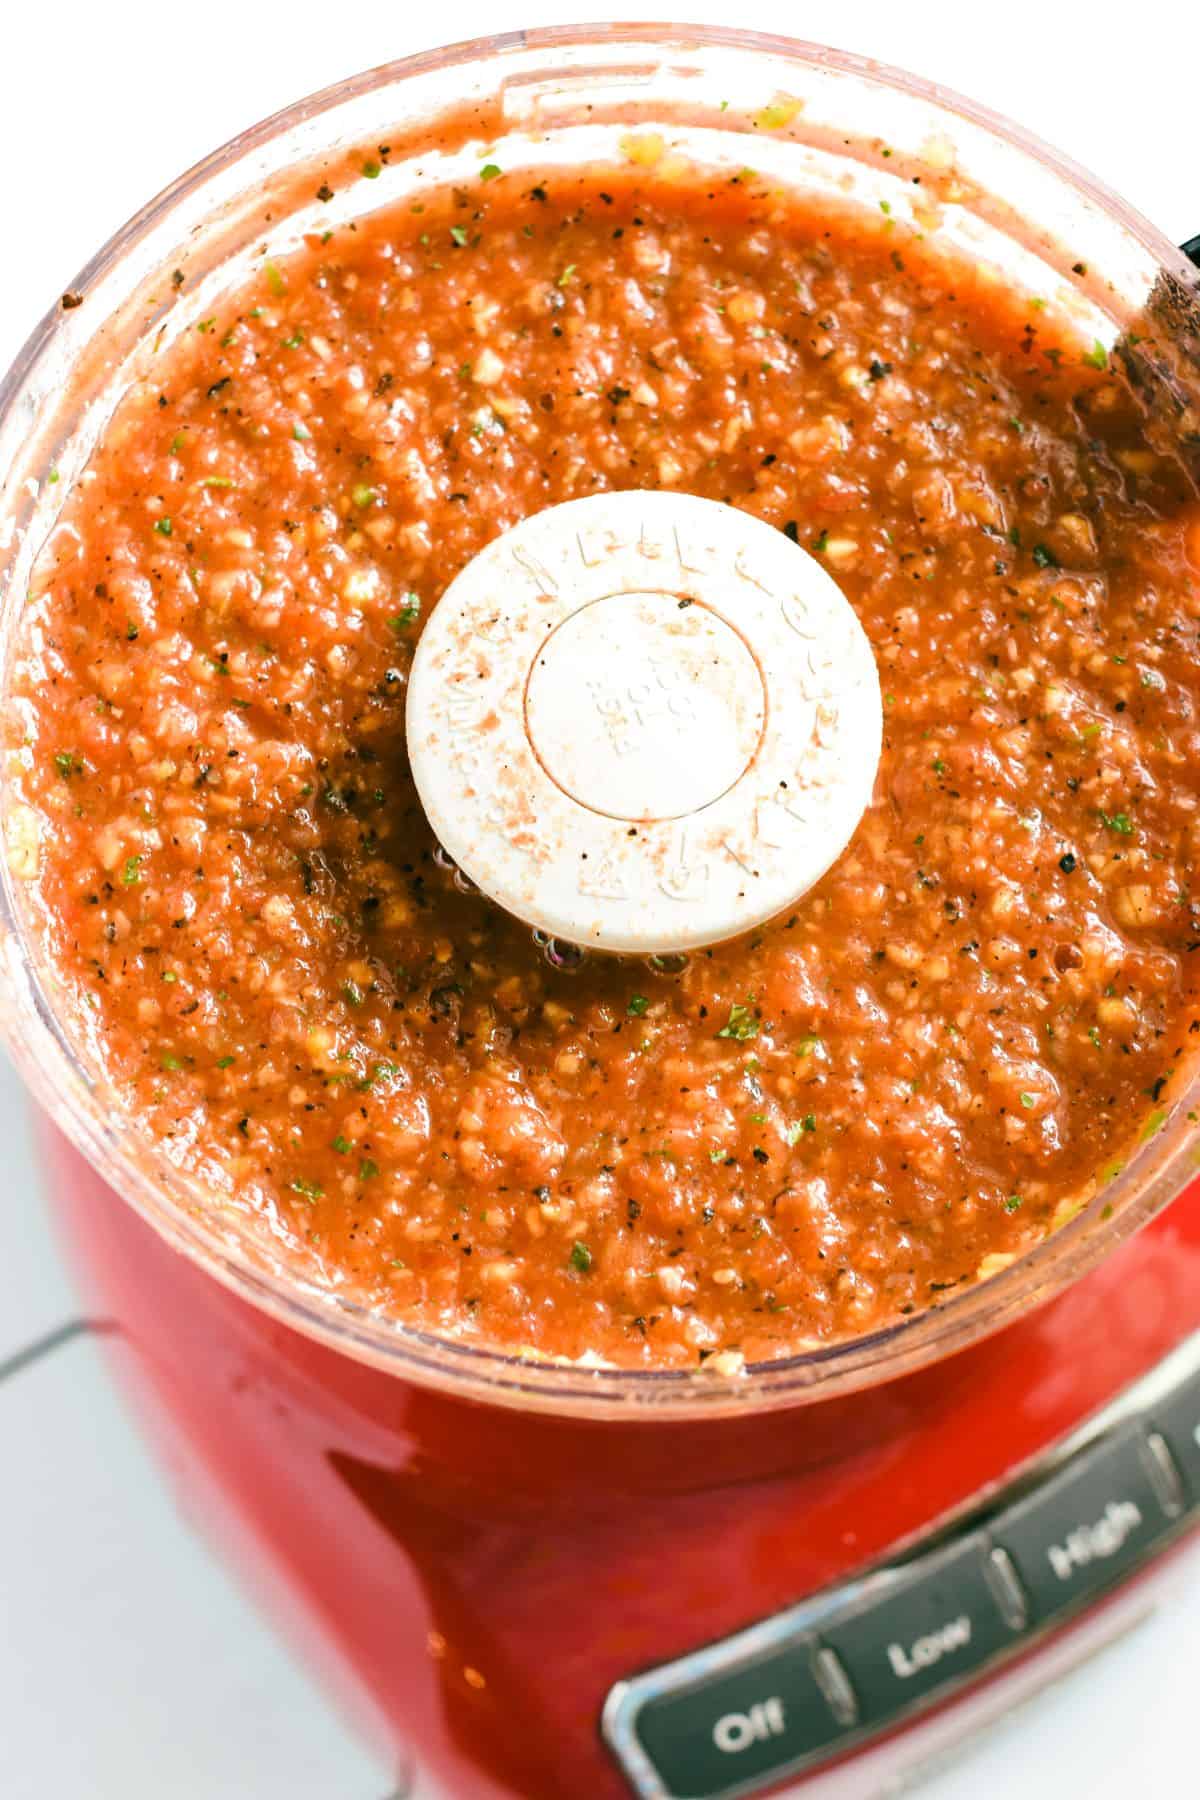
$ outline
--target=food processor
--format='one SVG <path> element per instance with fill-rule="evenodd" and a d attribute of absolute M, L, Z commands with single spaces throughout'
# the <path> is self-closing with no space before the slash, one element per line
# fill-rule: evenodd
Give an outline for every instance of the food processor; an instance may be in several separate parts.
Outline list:
<path fill-rule="evenodd" d="M 371 1730 L 458 1800 L 690 1800 L 801 1789 L 851 1800 L 897 1791 L 949 1745 L 1134 1617 L 1200 1509 L 1200 1191 L 1191 1118 L 1198 1083 L 1182 1083 L 1168 1118 L 1077 1215 L 1009 1268 L 879 1332 L 736 1371 L 625 1370 L 503 1353 L 407 1326 L 290 1270 L 262 1220 L 186 1178 L 125 1117 L 66 1014 L 13 875 L 13 832 L 4 879 L 0 1013 L 12 1056 L 48 1115 L 45 1158 L 56 1205 L 129 1380 L 191 1511 L 216 1533 Z M 759 170 L 789 188 L 904 219 L 1063 315 L 1120 361 L 1145 401 L 1148 428 L 1187 462 L 1195 456 L 1194 276 L 1186 257 L 1090 177 L 1010 125 L 928 84 L 844 54 L 732 29 L 614 25 L 505 34 L 379 69 L 298 104 L 219 151 L 146 208 L 81 272 L 0 387 L 0 577 L 7 662 L 33 564 L 119 395 L 263 253 L 495 159 L 509 170 L 604 165 L 648 141 L 682 166 Z M 456 803 L 435 735 L 420 746 L 438 831 L 453 839 Z M 377 178 L 316 198 L 325 171 L 381 142 L 390 150 Z M 591 921 L 613 954 L 646 947 L 622 937 L 601 891 Z M 558 711 L 545 727 L 569 762 L 571 738 Z"/>

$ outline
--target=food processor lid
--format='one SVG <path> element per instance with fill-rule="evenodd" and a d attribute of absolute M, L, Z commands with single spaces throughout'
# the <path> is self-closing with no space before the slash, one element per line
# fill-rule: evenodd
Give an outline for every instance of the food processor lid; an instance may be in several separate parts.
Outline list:
<path fill-rule="evenodd" d="M 1180 254 L 1152 224 L 1060 154 L 1003 119 L 910 75 L 827 48 L 729 28 L 625 24 L 505 33 L 377 69 L 307 98 L 231 141 L 146 205 L 80 272 L 0 384 L 0 583 L 12 622 L 24 615 L 29 571 L 125 382 L 144 376 L 173 330 L 190 330 L 235 270 L 293 247 L 298 238 L 437 180 L 473 184 L 484 156 L 506 173 L 613 157 L 668 172 L 701 157 L 736 180 L 756 169 L 781 189 L 813 185 L 840 206 L 863 202 L 897 232 L 910 214 L 921 232 L 1051 306 L 1108 346 L 1114 364 L 1135 347 L 1158 388 L 1151 356 L 1166 339 L 1167 406 L 1148 394 L 1147 407 L 1186 454 L 1190 432 L 1171 391 L 1178 368 L 1185 399 L 1196 392 L 1191 355 L 1174 357 L 1176 324 L 1189 342 L 1196 282 Z M 1178 1195 L 1193 1171 L 1192 1080 L 1169 1121 L 1083 1209 L 1011 1266 L 875 1333 L 801 1348 L 787 1359 L 750 1365 L 742 1381 L 715 1380 L 711 1357 L 700 1369 L 614 1368 L 541 1362 L 483 1340 L 420 1330 L 365 1306 L 352 1289 L 312 1288 L 281 1262 L 277 1236 L 146 1145 L 63 1028 L 29 894 L 0 868 L 0 916 L 7 950 L 0 967 L 0 1036 L 51 1117 L 154 1229 L 243 1300 L 337 1352 L 418 1385 L 552 1416 L 661 1419 L 740 1416 L 843 1396 L 937 1361 L 1009 1323 L 1083 1274 Z M 328 169 L 347 170 L 382 141 L 392 149 L 378 180 L 349 180 L 328 202 L 318 186 Z M 802 540 L 836 572 L 837 524 L 824 545 L 812 519 L 803 522 Z M 437 818 L 444 844 L 471 868 L 469 832 Z M 1133 343 L 1125 327 L 1151 312 L 1154 343 Z M 804 100 L 790 117 L 764 101 L 777 94 Z M 762 526 L 782 552 L 788 541 Z"/>
<path fill-rule="evenodd" d="M 849 842 L 871 795 L 881 746 L 881 700 L 873 653 L 856 615 L 827 569 L 789 534 L 733 507 L 684 493 L 627 491 L 566 502 L 531 516 L 493 541 L 451 582 L 428 621 L 415 655 L 408 691 L 407 726 L 411 770 L 434 832 L 463 872 L 498 904 L 554 939 L 624 953 L 676 953 L 730 937 L 778 914 L 816 883 Z"/>

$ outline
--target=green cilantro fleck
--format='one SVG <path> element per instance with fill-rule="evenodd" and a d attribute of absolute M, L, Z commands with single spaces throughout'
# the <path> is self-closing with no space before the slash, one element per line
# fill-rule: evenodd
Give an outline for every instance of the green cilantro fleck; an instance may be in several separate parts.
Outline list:
<path fill-rule="evenodd" d="M 576 273 L 577 265 L 570 264 L 565 266 L 557 278 L 556 285 L 560 288 L 564 288 L 571 283 Z"/>
<path fill-rule="evenodd" d="M 298 1177 L 290 1183 L 292 1190 L 311 1203 L 316 1201 L 323 1197 L 323 1190 L 320 1184 Z"/>
<path fill-rule="evenodd" d="M 629 1000 L 627 1010 L 628 1016 L 639 1017 L 644 1016 L 648 1011 L 650 1003 L 648 997 L 636 993 Z"/>
<path fill-rule="evenodd" d="M 586 1273 L 591 1269 L 593 1260 L 591 1250 L 585 1242 L 575 1241 L 570 1256 L 570 1264 L 577 1272 Z"/>
<path fill-rule="evenodd" d="M 1022 1205 L 1022 1197 L 1017 1194 L 1012 1194 L 1005 1199 L 1004 1204 L 1005 1211 L 1009 1213 L 1015 1213 Z"/>
<path fill-rule="evenodd" d="M 1109 830 L 1119 835 L 1126 836 L 1132 835 L 1134 831 L 1134 826 L 1128 814 L 1124 812 L 1111 815 L 1101 812 L 1099 816 L 1104 826 Z"/>
<path fill-rule="evenodd" d="M 268 261 L 264 266 L 264 275 L 271 292 L 277 296 L 281 296 L 286 290 L 286 284 L 283 276 L 277 265 L 273 262 Z"/>
<path fill-rule="evenodd" d="M 54 762 L 57 772 L 62 779 L 69 780 L 74 774 L 82 772 L 83 765 L 81 759 L 72 752 L 62 751 L 55 754 Z"/>
<path fill-rule="evenodd" d="M 396 1065 L 389 1062 L 379 1062 L 374 1064 L 369 1073 L 356 1083 L 359 1091 L 365 1092 L 370 1091 L 379 1080 L 389 1078 L 397 1073 Z"/>
<path fill-rule="evenodd" d="M 1165 1122 L 1167 1117 L 1166 1109 L 1157 1109 L 1149 1115 L 1141 1133 L 1141 1141 L 1145 1142 L 1156 1134 Z"/>
<path fill-rule="evenodd" d="M 824 1048 L 822 1037 L 814 1034 L 810 1034 L 801 1039 L 795 1047 L 795 1055 L 804 1058 Z"/>
<path fill-rule="evenodd" d="M 828 530 L 822 529 L 818 535 L 812 542 L 811 547 L 814 553 L 820 554 L 824 552 L 829 542 L 829 535 Z"/>
<path fill-rule="evenodd" d="M 502 173 L 501 168 L 494 163 L 487 163 L 481 167 L 479 174 L 481 182 L 489 182 L 500 177 Z"/>
<path fill-rule="evenodd" d="M 466 227 L 460 225 L 450 226 L 449 234 L 454 244 L 458 247 L 465 247 L 468 241 L 468 235 Z"/>
<path fill-rule="evenodd" d="M 1082 360 L 1084 364 L 1099 370 L 1107 369 L 1108 363 L 1108 357 L 1106 349 L 1102 342 L 1097 339 L 1093 344 L 1091 351 L 1083 353 Z"/>
<path fill-rule="evenodd" d="M 164 516 L 155 521 L 153 529 L 156 533 L 165 537 L 171 537 L 173 528 L 171 519 Z"/>
<path fill-rule="evenodd" d="M 1023 1107 L 1027 1109 L 1032 1109 L 1036 1104 L 1036 1097 L 1033 1093 L 1022 1091 L 1019 1096 L 1020 1102 Z"/>
<path fill-rule="evenodd" d="M 365 1158 L 360 1161 L 359 1180 L 364 1182 L 378 1177 L 380 1172 L 378 1164 L 371 1159 Z"/>
<path fill-rule="evenodd" d="M 341 994 L 347 1005 L 355 1008 L 361 1006 L 364 997 L 362 991 L 355 982 L 349 980 L 342 985 Z"/>
<path fill-rule="evenodd" d="M 160 1067 L 167 1072 L 179 1072 L 184 1066 L 182 1060 L 170 1052 L 163 1052 L 160 1057 Z"/>
<path fill-rule="evenodd" d="M 729 1018 L 726 1024 L 716 1033 L 717 1037 L 739 1041 L 747 1041 L 756 1038 L 759 1033 L 759 1023 L 753 1012 L 753 1004 L 751 1000 L 746 1005 L 731 1003 Z"/>
<path fill-rule="evenodd" d="M 382 165 L 377 159 L 369 158 L 362 164 L 361 171 L 364 178 L 371 180 L 377 179 L 382 171 Z"/>
<path fill-rule="evenodd" d="M 140 880 L 140 867 L 142 860 L 141 855 L 133 855 L 126 859 L 121 876 L 122 884 L 128 886 L 136 885 Z"/>
<path fill-rule="evenodd" d="M 1033 546 L 1031 554 L 1034 564 L 1040 569 L 1061 567 L 1058 560 L 1052 551 L 1043 543 L 1038 543 Z"/>
<path fill-rule="evenodd" d="M 353 1148 L 352 1142 L 343 1135 L 339 1134 L 332 1140 L 332 1147 L 338 1154 L 345 1155 L 350 1153 Z"/>
<path fill-rule="evenodd" d="M 217 1060 L 216 1067 L 221 1070 L 227 1069 L 235 1064 L 236 1058 L 232 1055 L 225 1055 Z"/>
<path fill-rule="evenodd" d="M 393 632 L 399 633 L 417 621 L 421 612 L 421 601 L 418 595 L 410 592 L 405 597 L 405 604 L 398 613 L 389 618 L 388 625 Z"/>
<path fill-rule="evenodd" d="M 351 499 L 356 508 L 365 509 L 376 503 L 378 498 L 377 491 L 371 486 L 364 484 L 358 484 L 352 490 Z"/>

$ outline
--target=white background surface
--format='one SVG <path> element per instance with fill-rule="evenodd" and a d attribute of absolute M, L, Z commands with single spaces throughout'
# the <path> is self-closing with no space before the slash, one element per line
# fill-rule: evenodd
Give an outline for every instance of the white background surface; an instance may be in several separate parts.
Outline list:
<path fill-rule="evenodd" d="M 113 1399 L 89 1339 L 78 1337 L 5 1377 L 4 1360 L 78 1314 L 41 1214 L 35 1169 L 14 1080 L 0 1068 L 0 1133 L 6 1177 L 0 1203 L 0 1800 L 386 1800 L 396 1775 L 356 1743 L 176 1515 Z M 0 282 L 0 363 L 5 362 L 94 248 L 152 192 L 240 127 L 343 74 L 441 42 L 511 27 L 588 17 L 587 8 L 521 0 L 447 0 L 425 10 L 386 0 L 162 4 L 58 0 L 54 6 L 6 6 L 0 36 L 3 278 Z M 1028 7 L 849 1 L 821 10 L 760 0 L 679 0 L 682 16 L 798 33 L 890 60 L 955 86 L 1042 133 L 1106 179 L 1177 240 L 1200 231 L 1200 163 L 1195 156 L 1194 79 L 1200 60 L 1200 8 L 1181 4 L 1113 13 L 1052 0 Z M 1183 1561 L 1169 1608 L 965 1755 L 925 1791 L 929 1800 L 1127 1800 L 1134 1791 L 1187 1800 L 1200 1792 L 1195 1756 L 1197 1668 L 1200 1664 L 1200 1558 Z M 670 8 L 614 0 L 622 16 L 655 18 Z"/>

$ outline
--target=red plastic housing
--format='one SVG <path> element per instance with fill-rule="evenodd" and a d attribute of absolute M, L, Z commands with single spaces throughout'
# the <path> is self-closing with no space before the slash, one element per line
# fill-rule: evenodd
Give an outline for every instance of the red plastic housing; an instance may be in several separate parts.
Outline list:
<path fill-rule="evenodd" d="M 1200 1183 L 1081 1282 L 1017 1324 L 930 1369 L 849 1397 L 755 1417 L 687 1422 L 584 1423 L 447 1398 L 362 1365 L 266 1317 L 171 1249 L 57 1136 L 49 1141 L 55 1200 L 120 1363 L 174 1472 L 184 1504 L 220 1540 L 367 1725 L 405 1760 L 411 1754 L 455 1800 L 624 1800 L 630 1790 L 597 1733 L 602 1702 L 613 1681 L 729 1633 L 867 1565 L 1007 1478 L 1146 1371 L 1200 1323 Z"/>

